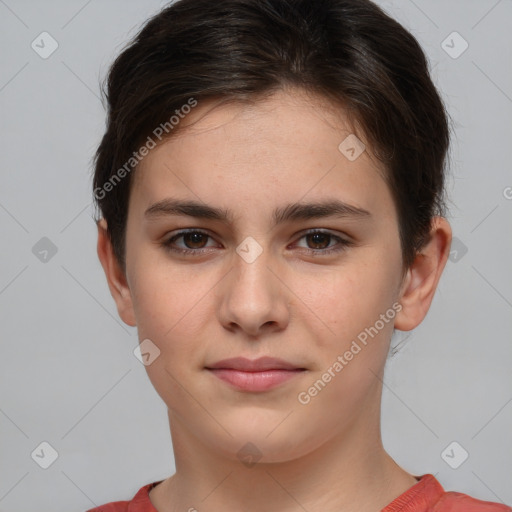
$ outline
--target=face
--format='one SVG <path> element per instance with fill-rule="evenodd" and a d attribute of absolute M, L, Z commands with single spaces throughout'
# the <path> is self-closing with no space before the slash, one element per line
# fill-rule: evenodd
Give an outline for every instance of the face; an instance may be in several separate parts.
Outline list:
<path fill-rule="evenodd" d="M 312 452 L 328 441 L 371 431 L 377 424 L 381 386 L 378 378 L 385 363 L 400 295 L 402 263 L 396 211 L 381 168 L 371 156 L 369 147 L 355 160 L 359 148 L 349 141 L 338 147 L 352 132 L 340 108 L 299 91 L 284 91 L 255 103 L 201 103 L 180 122 L 187 128 L 146 155 L 134 176 L 128 212 L 126 247 L 126 276 L 132 310 L 141 340 L 149 339 L 157 358 L 146 367 L 150 380 L 170 410 L 171 426 L 201 440 L 203 444 L 232 458 L 248 443 L 255 445 L 267 461 L 286 461 Z"/>

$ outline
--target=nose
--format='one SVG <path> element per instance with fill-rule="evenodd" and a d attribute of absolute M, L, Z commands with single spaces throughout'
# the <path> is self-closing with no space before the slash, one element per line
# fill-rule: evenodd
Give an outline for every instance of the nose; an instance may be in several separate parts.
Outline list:
<path fill-rule="evenodd" d="M 258 338 L 265 334 L 285 329 L 289 322 L 290 315 L 288 305 L 290 301 L 287 295 L 288 290 L 277 277 L 276 263 L 271 260 L 269 251 L 265 250 L 253 261 L 245 259 L 238 254 L 234 254 L 233 261 L 233 267 L 224 280 L 219 291 L 222 295 L 219 304 L 218 314 L 221 324 L 228 330 L 233 332 L 240 331 L 253 338 Z"/>

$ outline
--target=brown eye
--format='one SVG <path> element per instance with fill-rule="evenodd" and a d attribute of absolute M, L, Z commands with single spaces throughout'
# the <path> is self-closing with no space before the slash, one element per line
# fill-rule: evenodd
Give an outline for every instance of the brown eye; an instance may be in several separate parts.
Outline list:
<path fill-rule="evenodd" d="M 341 252 L 354 244 L 350 241 L 332 233 L 319 230 L 313 230 L 302 235 L 299 240 L 297 246 L 311 255 L 316 256 L 328 255 Z"/>
<path fill-rule="evenodd" d="M 201 232 L 192 232 L 182 235 L 184 244 L 187 248 L 194 249 L 198 249 L 203 248 L 206 244 L 209 237 Z"/>
<path fill-rule="evenodd" d="M 183 231 L 179 232 L 161 244 L 167 250 L 184 255 L 204 255 L 205 251 L 213 249 L 215 246 L 210 244 L 214 241 L 211 235 L 205 232 L 194 229 L 194 230 Z"/>
<path fill-rule="evenodd" d="M 311 233 L 305 236 L 308 241 L 309 248 L 316 249 L 324 249 L 328 247 L 330 243 L 332 237 L 330 234 L 319 232 L 315 233 Z"/>

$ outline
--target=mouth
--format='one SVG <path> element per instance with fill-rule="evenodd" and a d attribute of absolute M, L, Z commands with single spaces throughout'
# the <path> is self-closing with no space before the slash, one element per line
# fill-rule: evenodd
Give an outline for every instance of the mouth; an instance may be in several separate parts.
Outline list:
<path fill-rule="evenodd" d="M 223 360 L 204 368 L 222 381 L 225 382 L 239 390 L 250 392 L 261 392 L 269 390 L 276 387 L 293 378 L 304 373 L 306 368 L 296 366 L 283 360 L 269 357 L 263 357 L 253 360 L 240 357 Z"/>

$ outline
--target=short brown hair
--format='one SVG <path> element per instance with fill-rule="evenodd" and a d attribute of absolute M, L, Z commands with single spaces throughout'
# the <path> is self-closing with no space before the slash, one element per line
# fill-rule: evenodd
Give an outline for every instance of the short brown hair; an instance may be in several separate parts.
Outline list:
<path fill-rule="evenodd" d="M 157 126 L 169 126 L 170 117 L 191 101 L 219 98 L 238 100 L 254 99 L 291 85 L 322 95 L 337 104 L 344 105 L 362 131 L 373 151 L 385 165 L 387 180 L 397 209 L 404 269 L 408 268 L 427 239 L 433 216 L 444 214 L 445 161 L 449 143 L 448 117 L 442 101 L 431 79 L 426 58 L 416 38 L 370 0 L 177 0 L 148 20 L 139 32 L 117 58 L 109 70 L 107 91 L 102 91 L 107 100 L 108 114 L 106 131 L 95 154 L 93 186 L 96 203 L 106 221 L 115 256 L 125 271 L 125 234 L 132 175 L 137 163 L 132 154 L 151 136 Z M 164 130 L 168 138 L 178 131 L 174 129 Z"/>

